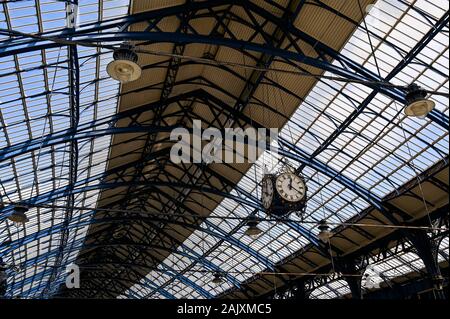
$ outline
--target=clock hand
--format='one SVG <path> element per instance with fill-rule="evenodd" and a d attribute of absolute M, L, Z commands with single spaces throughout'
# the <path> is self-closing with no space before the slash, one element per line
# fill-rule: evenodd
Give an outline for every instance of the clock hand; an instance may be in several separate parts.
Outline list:
<path fill-rule="evenodd" d="M 300 189 L 298 189 L 294 187 L 292 187 L 295 191 L 300 192 Z"/>

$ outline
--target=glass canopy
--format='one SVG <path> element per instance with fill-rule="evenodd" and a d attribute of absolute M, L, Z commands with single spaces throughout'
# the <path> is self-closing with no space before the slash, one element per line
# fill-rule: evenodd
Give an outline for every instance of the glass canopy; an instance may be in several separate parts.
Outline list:
<path fill-rule="evenodd" d="M 50 133 L 65 131 L 69 127 L 68 48 L 62 47 L 26 53 L 0 58 L 0 149 L 32 139 L 38 139 Z M 18 296 L 25 298 L 47 297 L 57 286 L 48 282 L 51 277 L 59 278 L 66 270 L 53 268 L 61 241 L 61 232 L 33 239 L 33 234 L 61 227 L 65 214 L 65 209 L 31 208 L 27 214 L 30 221 L 24 225 L 16 225 L 6 219 L 0 226 L 0 241 L 3 260 L 9 267 L 7 297 Z M 43 198 L 54 190 L 67 186 L 69 143 L 64 143 L 30 152 L 7 160 L 2 160 L 0 164 L 0 193 L 4 202 L 17 202 L 39 196 Z M 94 119 L 116 113 L 117 97 L 120 86 L 106 74 L 106 66 L 112 59 L 112 54 L 99 48 L 80 47 L 78 51 L 80 78 L 80 115 L 79 124 L 88 123 Z M 66 28 L 66 10 L 64 1 L 37 0 L 33 1 L 1 2 L 0 7 L 0 28 L 29 33 L 47 32 Z M 105 171 L 111 140 L 109 136 L 99 138 L 84 141 L 78 145 L 78 175 L 81 180 Z M 129 0 L 82 0 L 78 8 L 78 23 L 83 24 L 126 15 L 129 7 Z M 79 227 L 69 229 L 67 251 L 61 251 L 64 266 L 74 261 L 79 249 L 69 244 L 84 238 L 89 225 Z M 78 194 L 75 199 L 75 206 L 96 206 L 98 191 L 89 191 Z M 75 224 L 90 216 L 82 216 L 80 211 L 74 210 L 70 223 Z M 28 238 L 27 243 L 18 247 L 6 243 L 10 240 L 15 244 L 24 238 Z M 7 41 L 9 36 L 0 34 L 0 41 Z M 53 204 L 64 206 L 66 202 L 62 200 Z"/>
<path fill-rule="evenodd" d="M 309 155 L 344 175 L 376 197 L 381 199 L 447 156 L 449 152 L 449 132 L 431 120 L 405 117 L 403 106 L 363 85 L 335 81 L 321 78 L 279 133 L 281 137 L 293 143 Z M 259 224 L 264 233 L 256 239 L 246 236 L 237 219 L 209 218 L 200 226 L 204 231 L 196 230 L 159 265 L 118 298 L 204 298 L 217 296 L 298 251 L 311 242 L 299 230 L 288 224 L 264 221 Z M 397 85 L 416 83 L 428 90 L 448 93 L 449 38 L 448 31 L 438 33 L 409 64 L 402 65 L 404 58 L 447 11 L 449 4 L 447 0 L 429 0 L 406 1 L 378 0 L 365 17 L 370 33 L 370 42 L 363 23 L 358 27 L 342 50 L 342 54 Z M 42 139 L 46 134 L 65 131 L 70 126 L 68 74 L 68 48 L 62 47 L 12 55 L 0 59 L 0 149 L 32 139 Z M 39 298 L 50 296 L 60 281 L 65 268 L 54 268 L 56 258 L 62 258 L 64 266 L 75 261 L 87 232 L 92 215 L 74 209 L 70 225 L 80 225 L 69 229 L 67 249 L 61 250 L 62 233 L 43 231 L 62 228 L 66 209 L 32 208 L 27 213 L 30 221 L 24 225 L 17 225 L 6 219 L 0 220 L 0 253 L 8 267 L 8 297 Z M 43 204 L 49 194 L 68 185 L 70 143 L 66 142 L 5 159 L 0 156 L 0 192 L 2 203 L 19 202 L 38 196 Z M 106 74 L 106 66 L 112 59 L 111 51 L 98 48 L 80 47 L 78 51 L 80 76 L 80 124 L 117 113 L 119 85 Z M 307 166 L 301 171 L 307 179 L 309 200 L 304 218 L 313 223 L 303 224 L 305 230 L 318 234 L 316 222 L 325 219 L 331 223 L 343 222 L 369 208 L 370 203 L 340 183 Z M 30 1 L 4 2 L 0 4 L 0 28 L 30 33 L 58 30 L 66 28 L 66 9 L 63 1 L 37 0 Z M 105 171 L 111 143 L 111 136 L 83 140 L 78 146 L 78 178 L 83 180 Z M 232 194 L 243 197 L 239 190 L 244 190 L 257 199 L 261 193 L 260 183 L 264 167 L 275 173 L 286 161 L 299 168 L 300 163 L 266 151 L 240 181 Z M 83 24 L 127 15 L 130 5 L 128 0 L 82 0 L 79 6 L 78 23 Z M 392 277 L 404 275 L 424 267 L 413 253 L 406 253 L 375 264 Z M 254 209 L 225 197 L 209 216 L 247 217 Z M 345 282 L 338 280 L 316 290 L 312 298 L 336 298 L 349 292 Z M 375 94 L 363 112 L 328 145 L 327 140 L 355 109 L 371 95 Z M 75 206 L 96 207 L 99 191 L 93 190 L 76 194 Z M 432 97 L 439 111 L 449 117 L 448 99 L 437 95 Z M 212 284 L 215 269 L 227 274 L 221 284 Z M 8 41 L 10 36 L 0 32 L 0 41 Z M 61 200 L 52 203 L 64 207 L 67 201 Z M 292 220 L 301 221 L 297 215 L 291 215 Z M 402 66 L 399 72 L 392 73 L 398 65 Z M 212 236 L 211 229 L 223 236 Z M 445 246 L 440 257 L 445 258 Z"/>
<path fill-rule="evenodd" d="M 317 159 L 345 175 L 381 199 L 446 156 L 449 151 L 448 131 L 429 120 L 406 117 L 402 111 L 403 106 L 381 94 L 377 94 L 368 106 L 333 143 L 317 155 Z M 181 273 L 190 280 L 213 295 L 219 294 L 233 286 L 235 281 L 241 282 L 267 268 L 261 262 L 242 249 L 200 231 L 195 231 L 176 252 L 171 255 L 154 271 L 122 296 L 135 297 L 160 298 L 160 289 L 147 285 L 151 282 L 167 291 L 176 298 L 204 297 L 185 282 L 163 274 L 167 266 Z M 369 11 L 366 19 L 371 35 L 373 53 L 363 24 L 356 30 L 343 49 L 341 53 L 384 77 L 389 77 L 390 73 L 405 56 L 433 26 L 433 22 L 441 18 L 448 9 L 448 1 L 416 1 L 413 8 L 409 6 L 409 2 L 380 0 Z M 321 79 L 283 128 L 279 134 L 310 154 L 314 154 L 338 126 L 368 97 L 372 90 L 365 86 Z M 318 221 L 324 218 L 333 223 L 343 222 L 368 207 L 368 203 L 337 182 L 310 168 L 306 167 L 303 171 L 308 180 L 308 204 L 305 219 Z M 417 56 L 414 62 L 407 65 L 391 79 L 392 84 L 407 85 L 414 82 L 429 90 L 448 92 L 448 33 L 439 33 Z M 243 229 L 233 232 L 232 236 L 266 258 L 269 264 L 274 264 L 305 246 L 309 241 L 298 232 L 284 223 L 263 222 L 258 226 L 265 232 L 255 240 L 243 234 Z M 247 191 L 258 198 L 261 193 L 260 187 L 255 188 L 256 182 L 260 183 L 264 166 L 268 166 L 269 171 L 276 172 L 285 159 L 265 152 L 238 183 L 238 187 Z M 202 264 L 181 254 L 184 249 L 194 250 L 208 261 L 230 275 L 221 285 L 212 285 L 213 272 Z M 225 198 L 210 216 L 222 216 L 245 217 L 250 213 L 250 208 Z M 238 220 L 211 219 L 210 223 L 215 224 L 227 234 L 238 224 Z M 448 116 L 449 110 L 446 97 L 432 96 L 436 103 L 436 108 Z M 340 288 L 338 281 L 335 288 L 340 296 L 348 292 L 348 287 Z M 318 231 L 315 224 L 303 225 L 317 235 Z M 408 273 L 410 268 L 406 267 L 395 275 Z M 203 223 L 202 228 L 208 228 L 208 223 Z M 301 165 L 289 160 L 296 167 Z M 292 220 L 299 219 L 293 215 Z"/>

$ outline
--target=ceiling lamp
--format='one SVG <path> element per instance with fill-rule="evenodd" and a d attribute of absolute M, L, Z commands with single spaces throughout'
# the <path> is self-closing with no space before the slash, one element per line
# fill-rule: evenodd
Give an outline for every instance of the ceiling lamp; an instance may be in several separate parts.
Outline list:
<path fill-rule="evenodd" d="M 319 223 L 318 229 L 320 230 L 318 237 L 322 242 L 328 242 L 329 238 L 332 236 L 332 232 L 329 229 L 329 227 L 326 221 L 325 220 L 321 220 Z"/>
<path fill-rule="evenodd" d="M 216 272 L 215 271 L 214 276 L 211 282 L 216 285 L 219 285 L 224 282 L 224 280 L 222 274 L 218 272 Z"/>
<path fill-rule="evenodd" d="M 114 61 L 110 62 L 107 66 L 107 73 L 114 79 L 122 83 L 126 83 L 134 81 L 141 77 L 142 68 L 137 64 L 138 58 L 137 54 L 133 51 L 129 45 L 123 45 L 120 49 L 116 50 L 113 55 Z"/>
<path fill-rule="evenodd" d="M 415 84 L 411 84 L 408 88 L 408 92 L 406 95 L 407 106 L 404 109 L 404 113 L 408 116 L 413 117 L 424 118 L 433 110 L 435 106 L 435 102 L 429 99 L 426 99 L 427 94 L 428 93 L 419 86 Z"/>
<path fill-rule="evenodd" d="M 15 223 L 19 223 L 23 224 L 29 221 L 29 220 L 25 213 L 28 211 L 28 208 L 24 206 L 18 205 L 14 207 L 14 212 L 6 218 Z"/>
<path fill-rule="evenodd" d="M 247 228 L 244 233 L 245 235 L 249 236 L 254 239 L 258 238 L 259 236 L 263 231 L 257 226 L 258 224 L 257 218 L 254 216 L 250 216 L 246 224 Z"/>

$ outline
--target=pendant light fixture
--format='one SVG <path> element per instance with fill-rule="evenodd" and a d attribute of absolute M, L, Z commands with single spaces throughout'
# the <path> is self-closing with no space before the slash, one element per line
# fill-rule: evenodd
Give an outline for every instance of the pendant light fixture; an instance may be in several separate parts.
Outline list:
<path fill-rule="evenodd" d="M 219 272 L 215 272 L 213 278 L 211 282 L 216 285 L 219 285 L 223 283 L 224 281 L 222 274 Z"/>
<path fill-rule="evenodd" d="M 435 102 L 431 100 L 426 98 L 427 92 L 420 87 L 416 84 L 411 84 L 408 88 L 408 92 L 406 95 L 406 99 L 407 103 L 405 109 L 404 107 L 404 112 L 407 116 L 420 118 L 424 118 L 433 110 L 435 106 Z"/>
<path fill-rule="evenodd" d="M 137 64 L 138 58 L 137 54 L 132 50 L 132 45 L 122 45 L 119 49 L 115 51 L 113 55 L 114 61 L 110 62 L 107 66 L 107 73 L 114 79 L 122 83 L 126 83 L 134 81 L 140 78 L 142 71 L 141 67 Z"/>
<path fill-rule="evenodd" d="M 249 236 L 254 239 L 258 238 L 261 233 L 264 232 L 256 225 L 258 225 L 258 221 L 256 217 L 257 216 L 251 215 L 253 216 L 249 216 L 246 224 L 247 228 L 244 233 L 245 235 Z"/>
<path fill-rule="evenodd" d="M 26 215 L 27 210 L 28 212 L 28 208 L 24 206 L 20 205 L 18 205 L 14 207 L 14 212 L 10 215 L 7 218 L 11 221 L 18 224 L 23 224 L 29 221 L 28 217 Z"/>
<path fill-rule="evenodd" d="M 329 227 L 326 221 L 327 220 L 321 220 L 319 223 L 318 228 L 320 231 L 318 235 L 318 238 L 323 242 L 328 242 L 329 238 L 332 236 L 332 232 L 329 229 Z"/>

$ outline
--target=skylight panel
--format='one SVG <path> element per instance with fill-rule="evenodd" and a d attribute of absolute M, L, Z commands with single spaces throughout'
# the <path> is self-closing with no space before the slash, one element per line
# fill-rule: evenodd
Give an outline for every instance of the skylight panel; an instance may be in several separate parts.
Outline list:
<path fill-rule="evenodd" d="M 448 132 L 429 120 L 413 121 L 402 114 L 401 105 L 378 93 L 344 131 L 332 137 L 340 126 L 373 91 L 368 87 L 323 79 L 319 81 L 279 134 L 317 161 L 377 196 L 382 198 L 448 154 Z M 287 224 L 260 222 L 263 233 L 256 241 L 244 235 L 238 220 L 208 219 L 197 229 L 158 266 L 160 271 L 154 271 L 124 294 L 130 296 L 205 296 L 190 285 L 186 278 L 216 295 L 233 286 L 233 280 L 241 281 L 266 268 L 261 258 L 275 264 L 309 243 L 299 232 Z M 0 77 L 0 83 L 6 87 L 0 94 L 0 139 L 2 148 L 69 128 L 67 52 L 66 47 L 16 55 L 0 61 L 9 75 Z M 416 10 L 403 4 L 379 0 L 368 16 L 374 49 L 367 40 L 367 33 L 361 28 L 355 31 L 341 53 L 385 78 L 432 26 Z M 35 196 L 42 201 L 54 191 L 67 186 L 69 140 L 65 145 L 37 150 L 15 157 L 0 167 L 2 182 L 9 200 L 21 200 Z M 105 68 L 113 57 L 102 49 L 79 48 L 84 60 L 80 67 L 81 93 L 80 125 L 89 123 L 96 118 L 116 113 L 119 86 L 106 75 Z M 315 221 L 325 218 L 332 222 L 345 221 L 369 206 L 367 202 L 335 180 L 307 167 L 302 170 L 308 180 L 308 204 L 305 216 Z M 404 85 L 415 82 L 431 90 L 448 91 L 448 82 L 442 73 L 448 72 L 448 33 L 438 35 L 417 56 L 414 62 L 393 77 L 392 82 Z M 46 31 L 58 28 L 65 18 L 63 4 L 42 0 L 39 8 L 32 2 L 25 5 L 3 4 L 0 16 L 0 26 L 28 32 Z M 105 137 L 79 142 L 78 179 L 82 180 L 105 172 L 111 138 Z M 285 158 L 265 153 L 241 180 L 231 194 L 250 202 L 260 197 L 259 181 L 265 164 L 271 172 L 277 172 Z M 47 237 L 36 238 L 10 254 L 14 263 L 25 263 L 41 258 L 54 266 L 61 236 L 56 232 Z M 99 9 L 97 0 L 88 0 L 79 5 L 78 23 L 93 22 L 127 14 L 129 6 L 126 0 L 103 0 Z M 53 230 L 61 226 L 66 211 L 31 209 L 29 222 L 24 229 L 9 229 L 0 236 L 29 236 L 43 229 Z M 38 269 L 30 264 L 15 275 L 16 283 L 9 293 L 39 296 L 51 277 L 52 269 Z M 247 217 L 253 210 L 251 206 L 224 198 L 210 216 Z M 69 246 L 74 246 L 62 256 L 65 264 L 75 260 L 89 226 L 85 225 L 69 230 Z M 405 273 L 421 264 L 412 255 L 406 254 L 401 258 L 389 260 L 395 270 Z M 339 296 L 349 291 L 339 280 L 318 289 L 317 296 Z M 75 205 L 96 205 L 99 190 L 76 193 Z M 439 18 L 446 11 L 429 1 L 417 1 L 418 6 L 426 14 Z M 231 278 L 218 287 L 210 285 L 211 273 L 216 268 L 229 272 Z M 167 275 L 169 266 L 180 272 L 187 267 L 208 271 L 206 276 L 194 272 Z M 93 214 L 74 209 L 71 224 L 81 220 L 88 220 Z M 436 96 L 437 109 L 448 115 L 448 102 Z M 315 224 L 303 226 L 317 234 Z M 328 147 L 320 148 L 327 139 L 331 141 Z M 135 237 L 143 233 L 135 228 Z M 39 253 L 45 247 L 48 255 Z M 58 276 L 56 283 L 61 282 L 63 276 Z M 301 164 L 290 160 L 297 167 Z M 190 178 L 185 175 L 182 182 Z M 51 97 L 46 93 L 53 90 Z"/>
<path fill-rule="evenodd" d="M 324 151 L 317 158 L 379 195 L 384 196 L 400 185 L 414 177 L 416 173 L 409 169 L 406 164 L 411 158 L 410 150 L 415 151 L 418 164 L 420 157 L 426 156 L 433 162 L 439 160 L 438 156 L 430 156 L 430 146 L 426 145 L 410 136 L 406 150 L 402 124 L 407 125 L 410 120 L 403 118 L 393 125 L 369 113 L 363 113 L 349 126 L 356 135 L 342 134 L 333 142 L 337 150 L 344 150 L 347 155 L 337 151 Z M 371 90 L 360 85 L 337 83 L 326 79 L 318 82 L 314 88 L 299 107 L 281 133 L 288 140 L 295 136 L 296 144 L 302 149 L 311 154 L 321 145 L 318 141 L 324 141 L 355 109 L 369 94 Z M 382 76 L 386 76 L 402 59 L 404 54 L 409 51 L 428 30 L 430 26 L 419 19 L 413 11 L 399 2 L 395 8 L 390 2 L 378 1 L 367 18 L 371 21 L 371 31 L 379 37 L 373 37 L 372 42 L 375 47 L 375 54 Z M 346 220 L 355 214 L 354 208 L 364 209 L 369 205 L 350 191 L 333 181 L 329 181 L 325 186 L 315 187 L 312 169 L 304 169 L 311 177 L 309 201 L 307 215 L 316 219 L 321 219 L 323 213 L 330 221 L 339 222 Z M 268 226 L 263 222 L 258 226 L 267 228 L 264 233 L 254 242 L 242 235 L 235 234 L 234 237 L 264 255 L 273 258 L 275 262 L 294 251 L 288 247 L 301 235 L 290 237 L 293 231 L 284 225 Z M 376 73 L 376 65 L 365 30 L 358 29 L 344 48 L 342 52 Z M 406 85 L 418 76 L 420 83 L 433 89 L 442 84 L 424 67 L 415 67 L 418 71 L 412 78 L 406 69 L 396 77 Z M 397 115 L 395 104 L 385 97 L 377 94 L 367 109 L 386 114 L 386 118 L 391 118 Z M 237 208 L 243 206 L 225 198 L 212 214 L 245 216 L 246 212 Z M 321 296 L 340 295 L 350 291 L 339 281 L 330 285 L 335 288 L 321 292 Z M 238 185 L 248 191 L 252 192 L 252 175 L 254 171 L 250 170 Z M 228 267 L 226 256 L 212 259 L 219 267 Z M 420 161 L 420 170 L 430 167 L 430 161 Z M 400 47 L 395 50 L 385 42 L 381 42 L 380 37 Z M 270 241 L 269 232 L 275 233 L 276 241 Z M 323 176 L 319 184 L 323 185 L 328 179 Z M 290 134 L 291 127 L 295 128 L 294 134 Z M 302 246 L 293 245 L 297 251 Z M 437 143 L 436 138 L 428 143 Z M 445 46 L 440 49 L 444 55 Z M 419 125 L 418 130 L 427 127 Z M 377 140 L 380 131 L 384 133 Z M 437 47 L 431 45 L 429 51 Z M 432 56 L 440 56 L 437 51 Z M 339 92 L 347 95 L 346 99 Z M 372 144 L 375 138 L 378 143 Z M 357 138 L 356 132 L 362 136 Z M 252 260 L 250 256 L 244 260 Z"/>
<path fill-rule="evenodd" d="M 0 93 L 1 135 L 9 138 L 1 139 L 0 148 L 6 144 L 14 145 L 32 138 L 38 139 L 45 135 L 66 130 L 69 126 L 69 117 L 60 115 L 69 115 L 67 60 L 67 47 L 62 47 L 24 53 L 0 59 L 2 69 L 8 75 L 0 77 L 2 88 Z M 62 144 L 51 148 L 53 152 L 45 148 L 15 157 L 8 165 L 0 167 L 2 182 L 9 200 L 16 201 L 44 195 L 68 185 L 68 175 L 67 158 L 68 144 Z M 85 90 L 81 91 L 81 100 L 91 104 L 96 95 L 99 100 L 112 97 L 107 103 L 100 103 L 89 112 L 80 113 L 80 123 L 88 123 L 96 117 L 115 114 L 116 110 L 118 84 L 109 80 L 104 84 L 93 84 L 100 71 L 96 71 L 113 59 L 111 53 L 105 54 L 95 49 L 80 48 L 80 61 L 88 60 L 84 65 L 80 62 L 80 81 Z M 65 3 L 42 0 L 38 9 L 33 2 L 18 2 L 1 5 L 0 20 L 4 20 L 2 27 L 24 32 L 37 32 L 64 28 L 66 21 Z M 17 262 L 31 260 L 38 256 L 51 267 L 55 261 L 61 236 L 56 233 L 44 238 L 37 239 L 34 244 L 14 250 L 11 256 Z M 38 297 L 47 284 L 52 269 L 30 264 L 29 268 L 20 271 L 12 277 L 22 278 L 24 285 L 11 289 L 7 294 Z M 64 210 L 42 210 L 30 209 L 29 214 L 30 221 L 26 225 L 24 231 L 12 229 L 10 236 L 28 236 L 47 229 L 51 232 L 57 225 L 61 225 L 64 215 Z M 102 152 L 90 152 L 110 144 L 110 136 L 96 140 L 86 147 L 80 148 L 79 167 L 88 169 L 82 174 L 85 178 L 104 170 L 108 154 L 107 149 Z M 86 225 L 69 230 L 69 241 L 75 243 L 74 248 L 63 256 L 63 262 L 68 263 L 75 259 L 88 227 Z M 80 12 L 86 13 L 97 21 L 103 17 L 98 11 L 98 1 L 90 8 L 85 0 L 79 7 Z M 90 203 L 94 205 L 99 191 L 90 192 L 77 194 L 76 204 Z M 128 1 L 115 1 L 116 15 L 127 14 Z M 72 222 L 79 220 L 86 220 L 86 216 L 75 209 Z M 103 164 L 96 170 L 89 171 L 89 163 Z M 42 247 L 46 247 L 47 254 L 43 256 Z M 82 19 L 78 19 L 78 23 L 87 23 Z M 9 11 L 5 17 L 4 7 Z M 36 280 L 36 284 L 26 282 Z M 57 277 L 56 284 L 62 280 Z M 52 95 L 45 94 L 51 90 Z M 43 70 L 42 65 L 48 65 Z M 60 204 L 65 204 L 63 199 Z"/>
<path fill-rule="evenodd" d="M 328 283 L 316 289 L 311 293 L 310 298 L 313 299 L 332 299 L 350 293 L 350 290 L 347 285 L 345 281 L 345 280 L 340 279 Z"/>
<path fill-rule="evenodd" d="M 406 251 L 402 251 L 394 253 L 394 247 L 392 250 L 393 254 L 386 258 L 370 264 L 375 273 L 371 272 L 371 274 L 376 276 L 371 279 L 381 284 L 384 280 L 382 278 L 389 282 L 389 281 L 401 276 L 408 276 L 410 273 L 418 271 L 425 271 L 425 266 L 422 260 L 414 253 Z M 337 282 L 320 287 L 314 290 L 311 294 L 310 298 L 326 299 L 339 298 L 350 293 L 350 291 L 346 282 L 342 280 L 338 280 Z M 439 254 L 438 258 L 439 262 L 443 261 L 448 254 L 444 253 L 448 250 L 448 236 L 444 237 L 439 248 Z M 407 251 L 412 246 L 407 241 L 404 246 Z"/>

